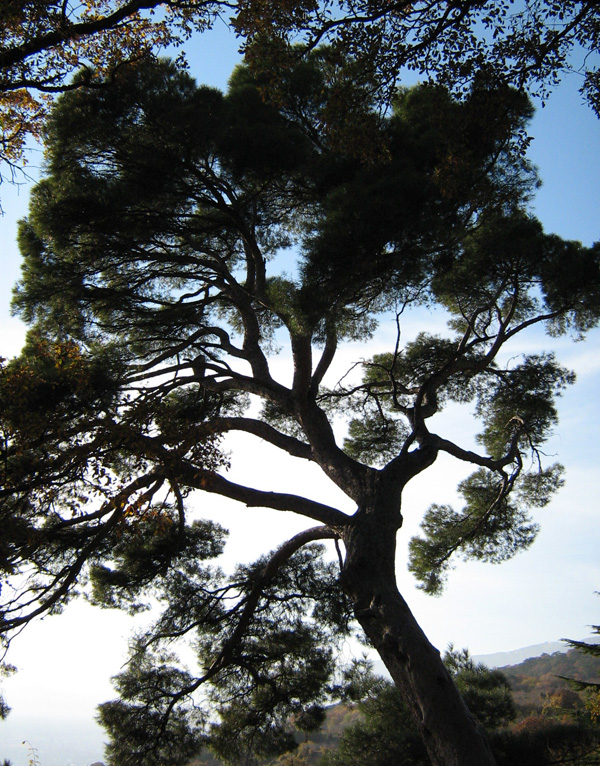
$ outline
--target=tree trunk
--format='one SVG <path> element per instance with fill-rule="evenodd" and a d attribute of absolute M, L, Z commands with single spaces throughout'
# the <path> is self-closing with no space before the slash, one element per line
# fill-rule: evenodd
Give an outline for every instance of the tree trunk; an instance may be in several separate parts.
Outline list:
<path fill-rule="evenodd" d="M 384 663 L 412 713 L 434 766 L 495 766 L 495 760 L 486 739 L 464 703 L 437 649 L 432 646 L 418 624 L 396 586 L 395 569 L 396 534 L 401 522 L 397 492 L 387 498 L 380 492 L 377 504 L 360 509 L 354 517 L 355 524 L 344 535 L 346 557 L 341 580 L 342 586 L 354 604 L 355 616 Z"/>

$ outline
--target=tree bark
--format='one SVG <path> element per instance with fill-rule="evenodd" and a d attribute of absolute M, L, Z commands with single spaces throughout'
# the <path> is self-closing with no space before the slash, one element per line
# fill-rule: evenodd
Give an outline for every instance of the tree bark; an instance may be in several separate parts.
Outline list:
<path fill-rule="evenodd" d="M 371 502 L 358 509 L 353 523 L 344 534 L 346 554 L 341 580 L 342 586 L 354 604 L 355 616 L 384 663 L 412 713 L 434 766 L 495 766 L 496 762 L 487 741 L 462 699 L 436 648 L 429 642 L 397 588 L 395 574 L 395 552 L 397 531 L 401 524 L 400 503 L 397 491 L 390 495 L 380 491 Z"/>

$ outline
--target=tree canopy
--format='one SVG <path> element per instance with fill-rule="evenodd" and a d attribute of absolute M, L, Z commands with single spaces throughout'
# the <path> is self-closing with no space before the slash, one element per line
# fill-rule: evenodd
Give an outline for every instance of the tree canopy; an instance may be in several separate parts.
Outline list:
<path fill-rule="evenodd" d="M 474 470 L 459 486 L 464 507 L 432 506 L 411 546 L 411 569 L 428 592 L 439 592 L 456 556 L 498 562 L 531 545 L 537 529 L 529 511 L 546 503 L 561 484 L 561 467 L 544 465 L 542 447 L 557 421 L 556 397 L 574 378 L 550 353 L 504 353 L 514 339 L 534 327 L 579 336 L 598 322 L 600 249 L 546 234 L 527 208 L 538 179 L 522 152 L 531 105 L 522 92 L 481 81 L 460 101 L 439 85 L 398 91 L 391 114 L 383 117 L 365 95 L 366 82 L 354 83 L 362 133 L 377 149 L 365 157 L 342 147 L 319 116 L 337 92 L 328 51 L 316 51 L 286 75 L 287 101 L 277 106 L 261 98 L 262 81 L 242 66 L 233 73 L 227 94 L 200 86 L 170 62 L 144 63 L 118 72 L 111 89 L 80 88 L 60 96 L 47 124 L 45 175 L 32 192 L 30 213 L 19 229 L 24 266 L 13 305 L 31 327 L 22 356 L 3 363 L 0 379 L 2 568 L 5 580 L 0 628 L 7 640 L 36 616 L 55 611 L 80 591 L 101 605 L 137 611 L 159 604 L 163 612 L 132 644 L 131 664 L 116 682 L 121 699 L 102 706 L 113 764 L 183 763 L 206 741 L 234 763 L 240 752 L 278 752 L 291 745 L 284 723 L 291 714 L 318 721 L 317 710 L 344 686 L 335 673 L 334 643 L 359 624 L 369 643 L 379 652 L 400 690 L 433 764 L 493 765 L 492 754 L 435 649 L 429 644 L 395 585 L 395 545 L 403 514 L 402 489 L 445 453 Z M 193 500 L 197 491 L 304 517 L 310 526 L 259 561 L 224 575 L 217 566 L 227 533 L 214 520 L 202 520 Z M 225 477 L 230 463 L 246 457 L 227 452 L 226 437 L 233 432 L 262 440 L 295 460 L 314 462 L 357 508 L 353 513 L 305 496 L 244 486 Z M 451 404 L 473 408 L 481 429 L 474 446 L 462 433 L 437 434 L 438 414 Z M 423 310 L 442 312 L 448 329 L 403 337 L 405 318 Z M 378 323 L 392 328 L 388 351 L 364 358 Z M 176 643 L 183 639 L 194 645 L 198 668 L 188 671 L 177 658 Z M 335 368 L 344 345 L 359 344 L 358 358 L 346 369 Z M 273 359 L 278 352 L 289 364 L 289 377 L 274 376 Z M 334 541 L 333 561 L 322 559 L 317 542 Z"/>
<path fill-rule="evenodd" d="M 392 94 L 403 67 L 414 70 L 439 84 L 443 84 L 457 93 L 467 93 L 474 80 L 482 76 L 493 82 L 507 84 L 545 98 L 564 73 L 570 71 L 578 72 L 582 79 L 581 92 L 596 113 L 600 114 L 600 97 L 597 53 L 599 45 L 600 15 L 596 2 L 552 2 L 548 0 L 520 0 L 516 2 L 422 0 L 418 2 L 403 0 L 338 0 L 334 2 L 297 1 L 280 3 L 275 0 L 241 0 L 234 24 L 255 48 L 259 64 L 278 59 L 280 63 L 296 55 L 292 45 L 300 42 L 309 49 L 324 43 L 331 45 L 332 58 L 348 62 L 350 74 L 366 69 L 375 76 L 383 93 Z"/>
<path fill-rule="evenodd" d="M 195 30 L 205 30 L 212 22 L 219 9 L 232 5 L 225 2 L 210 2 L 203 0 L 174 0 L 165 4 L 159 0 L 88 0 L 84 3 L 76 3 L 69 0 L 5 0 L 0 11 L 0 161 L 13 168 L 22 160 L 24 146 L 29 136 L 40 137 L 45 116 L 53 94 L 94 82 L 99 86 L 112 78 L 119 67 L 170 45 L 178 45 Z"/>
<path fill-rule="evenodd" d="M 600 108 L 599 79 L 596 54 L 599 46 L 600 18 L 596 2 L 553 2 L 549 0 L 521 0 L 517 2 L 448 2 L 437 0 L 338 0 L 331 2 L 264 0 L 169 0 L 89 0 L 85 3 L 5 0 L 0 15 L 0 160 L 14 170 L 22 161 L 25 142 L 29 136 L 39 137 L 53 93 L 87 84 L 106 85 L 119 67 L 186 40 L 193 31 L 206 31 L 218 16 L 231 25 L 240 38 L 240 46 L 256 71 L 266 72 L 263 89 L 279 103 L 287 97 L 279 73 L 293 67 L 303 55 L 326 41 L 333 66 L 344 66 L 324 117 L 343 142 L 347 114 L 352 111 L 352 81 L 366 77 L 384 109 L 388 106 L 403 68 L 413 69 L 430 80 L 450 88 L 455 95 L 468 93 L 475 79 L 507 84 L 545 98 L 567 70 L 582 75 L 582 93 L 597 114 Z"/>

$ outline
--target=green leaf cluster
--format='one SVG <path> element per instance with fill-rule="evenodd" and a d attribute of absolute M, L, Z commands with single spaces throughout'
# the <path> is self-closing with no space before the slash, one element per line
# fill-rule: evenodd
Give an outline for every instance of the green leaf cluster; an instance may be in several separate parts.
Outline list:
<path fill-rule="evenodd" d="M 440 594 L 451 565 L 451 558 L 456 552 L 466 558 L 497 563 L 512 558 L 516 553 L 529 547 L 534 541 L 539 528 L 531 519 L 528 512 L 532 506 L 543 506 L 562 483 L 562 466 L 557 465 L 526 476 L 519 490 L 509 495 L 510 480 L 481 469 L 460 483 L 458 489 L 466 503 L 460 512 L 447 505 L 433 505 L 427 510 L 422 523 L 422 536 L 414 537 L 409 544 L 409 568 L 421 583 L 419 587 L 431 594 Z"/>
<path fill-rule="evenodd" d="M 484 424 L 484 430 L 479 439 L 492 457 L 499 458 L 507 452 L 516 439 L 521 447 L 526 449 L 530 446 L 535 449 L 547 439 L 558 419 L 554 398 L 576 380 L 574 374 L 557 364 L 553 355 L 526 355 L 522 362 L 507 370 L 494 372 L 488 385 L 481 393 L 478 399 L 476 412 Z"/>

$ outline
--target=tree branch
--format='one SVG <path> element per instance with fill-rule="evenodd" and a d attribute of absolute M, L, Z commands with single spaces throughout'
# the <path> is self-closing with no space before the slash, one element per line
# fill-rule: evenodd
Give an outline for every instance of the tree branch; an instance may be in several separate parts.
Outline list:
<path fill-rule="evenodd" d="M 178 477 L 186 486 L 199 489 L 238 501 L 249 507 L 261 507 L 290 512 L 306 517 L 335 528 L 347 526 L 351 521 L 351 517 L 335 508 L 297 495 L 259 490 L 231 482 L 214 472 L 202 469 L 190 464 L 182 465 Z"/>
<path fill-rule="evenodd" d="M 125 512 L 125 506 L 129 497 L 140 489 L 155 483 L 162 484 L 163 478 L 156 471 L 136 479 L 115 496 L 105 503 L 102 515 L 111 514 L 109 519 L 101 526 L 97 530 L 91 539 L 78 554 L 73 562 L 65 567 L 54 579 L 53 583 L 44 589 L 49 595 L 42 599 L 38 607 L 24 615 L 7 619 L 6 615 L 13 609 L 5 609 L 0 621 L 0 634 L 12 631 L 31 622 L 34 618 L 51 610 L 67 594 L 69 590 L 76 582 L 83 568 L 96 548 L 109 534 L 121 520 Z M 57 582 L 61 583 L 54 590 L 53 588 Z"/>
<path fill-rule="evenodd" d="M 65 21 L 55 30 L 35 37 L 20 45 L 0 51 L 0 69 L 5 69 L 23 62 L 32 56 L 48 49 L 62 45 L 67 42 L 89 36 L 109 30 L 143 10 L 150 10 L 162 4 L 163 0 L 128 0 L 125 4 L 106 16 L 91 20 L 72 24 Z M 214 4 L 206 2 L 197 2 L 195 6 L 196 10 Z M 170 2 L 171 7 L 187 5 L 186 3 Z"/>
<path fill-rule="evenodd" d="M 514 437 L 511 441 L 510 449 L 501 459 L 494 459 L 462 448 L 453 442 L 443 438 L 435 434 L 428 433 L 427 442 L 437 449 L 445 452 L 465 462 L 480 466 L 496 472 L 502 472 L 504 468 L 514 462 L 518 456 L 518 451 L 517 446 L 518 438 Z"/>
<path fill-rule="evenodd" d="M 326 526 L 318 526 L 306 530 L 296 535 L 287 541 L 276 550 L 263 568 L 256 575 L 251 589 L 245 601 L 243 609 L 238 621 L 229 636 L 223 643 L 219 652 L 206 672 L 192 683 L 172 695 L 162 717 L 161 734 L 165 731 L 170 716 L 175 706 L 180 700 L 196 691 L 200 686 L 209 681 L 227 666 L 236 647 L 243 636 L 258 606 L 262 594 L 265 588 L 280 569 L 292 556 L 296 552 L 305 545 L 316 540 L 331 539 L 338 539 L 338 533 Z"/>
<path fill-rule="evenodd" d="M 279 431 L 267 423 L 256 419 L 241 417 L 224 417 L 211 419 L 210 431 L 240 431 L 254 435 L 283 450 L 291 456 L 313 461 L 312 448 L 307 444 L 294 437 L 290 436 Z"/>

